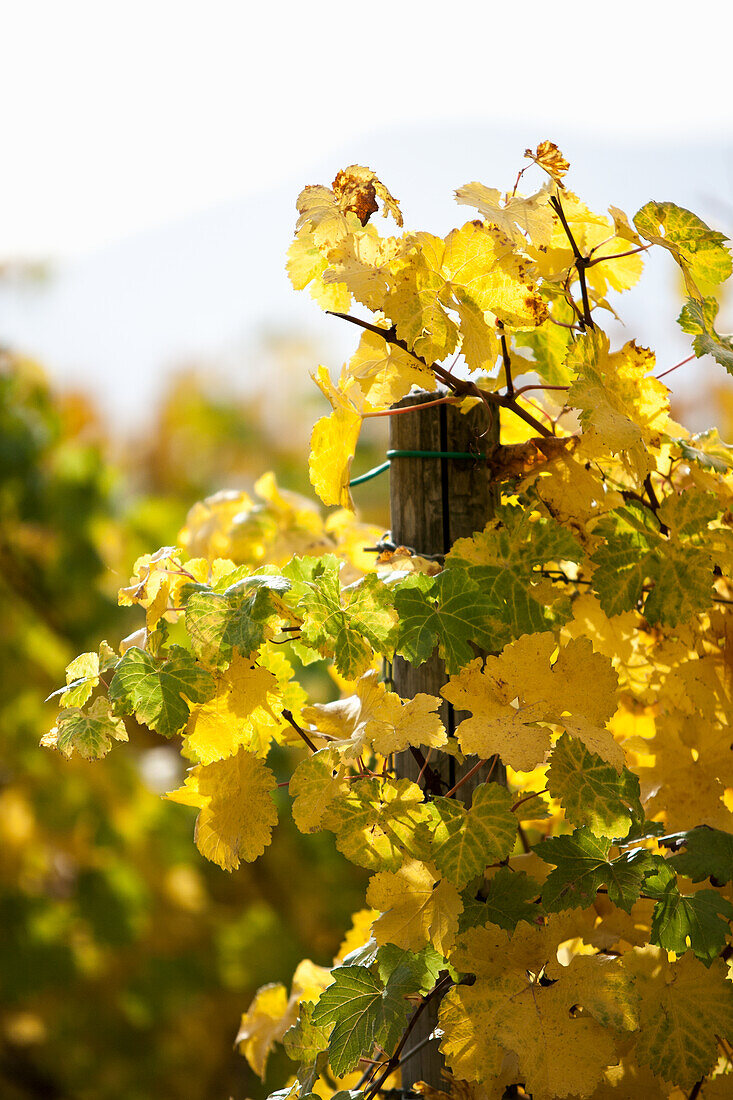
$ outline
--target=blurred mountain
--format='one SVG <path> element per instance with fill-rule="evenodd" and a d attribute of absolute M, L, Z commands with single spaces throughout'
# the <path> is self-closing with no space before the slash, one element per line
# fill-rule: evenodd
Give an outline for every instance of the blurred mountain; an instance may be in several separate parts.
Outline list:
<path fill-rule="evenodd" d="M 125 422 L 144 420 L 171 370 L 195 363 L 215 364 L 240 388 L 265 367 L 258 354 L 258 341 L 265 332 L 297 332 L 316 341 L 333 369 L 353 346 L 354 332 L 323 314 L 307 295 L 293 292 L 284 270 L 285 253 L 292 237 L 296 196 L 305 183 L 329 182 L 339 168 L 356 161 L 374 168 L 402 203 L 406 228 L 426 228 L 441 234 L 471 215 L 451 201 L 453 189 L 473 179 L 504 189 L 512 187 L 525 147 L 551 135 L 571 161 L 570 185 L 593 208 L 605 212 L 610 202 L 632 214 L 649 199 L 675 201 L 724 231 L 733 226 L 733 139 L 698 144 L 634 145 L 620 140 L 564 132 L 536 134 L 534 126 L 506 128 L 441 123 L 432 128 L 421 126 L 379 131 L 357 143 L 342 140 L 330 160 L 301 167 L 274 189 L 196 213 L 55 266 L 46 280 L 13 278 L 0 283 L 0 334 L 2 341 L 39 357 L 57 382 L 90 390 L 107 413 Z M 626 322 L 625 333 L 656 349 L 662 370 L 689 354 L 689 339 L 680 334 L 675 322 L 681 303 L 674 265 L 669 257 L 653 255 L 640 288 L 627 294 L 619 308 Z M 699 375 L 686 369 L 673 377 L 681 389 L 698 384 Z"/>

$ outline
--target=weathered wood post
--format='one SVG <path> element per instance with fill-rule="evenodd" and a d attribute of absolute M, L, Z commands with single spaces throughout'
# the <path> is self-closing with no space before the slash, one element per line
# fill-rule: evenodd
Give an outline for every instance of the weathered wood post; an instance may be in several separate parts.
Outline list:
<path fill-rule="evenodd" d="M 427 555 L 445 554 L 456 540 L 482 529 L 493 514 L 498 494 L 484 462 L 467 459 L 398 457 L 392 461 L 390 473 L 391 525 L 393 541 Z M 492 421 L 487 407 L 479 403 L 467 413 L 461 413 L 455 406 L 443 405 L 391 417 L 390 449 L 485 454 L 499 439 L 498 408 Z M 448 678 L 437 652 L 417 669 L 398 657 L 393 668 L 394 688 L 405 699 L 423 691 L 437 696 Z M 424 1044 L 406 1063 L 402 1071 L 403 1089 L 420 1080 L 441 1088 L 442 1059 L 435 1041 Z M 439 775 L 447 792 L 471 767 L 456 768 L 454 757 L 438 753 L 430 757 L 430 768 Z M 408 1051 L 426 1040 L 437 1024 L 438 999 L 430 1003 L 411 1033 Z M 416 780 L 421 765 L 407 752 L 398 755 L 396 775 Z M 486 777 L 478 773 L 458 790 L 456 796 L 469 803 L 472 790 Z M 457 723 L 453 707 L 444 701 L 440 713 L 447 731 L 452 733 Z M 398 406 L 424 404 L 440 395 L 424 393 L 407 397 Z"/>

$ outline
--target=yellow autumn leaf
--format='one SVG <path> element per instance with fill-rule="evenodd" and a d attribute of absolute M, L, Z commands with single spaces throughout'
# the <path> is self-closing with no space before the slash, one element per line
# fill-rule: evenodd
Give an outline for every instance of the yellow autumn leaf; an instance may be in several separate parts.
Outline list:
<path fill-rule="evenodd" d="M 196 823 L 195 840 L 201 854 L 227 871 L 236 870 L 242 860 L 252 863 L 271 842 L 272 829 L 277 821 L 277 812 L 270 793 L 277 786 L 274 776 L 261 760 L 241 747 L 236 755 L 207 765 L 198 765 L 190 770 L 181 788 L 164 796 L 172 801 L 200 808 Z"/>
<path fill-rule="evenodd" d="M 549 202 L 551 195 L 549 185 L 528 198 L 515 194 L 502 196 L 502 192 L 473 181 L 455 191 L 456 202 L 476 208 L 487 221 L 498 228 L 520 248 L 526 244 L 527 237 L 534 246 L 542 248 L 550 244 L 553 228 L 553 217 Z"/>
<path fill-rule="evenodd" d="M 267 754 L 272 733 L 272 726 L 260 730 L 258 718 L 265 718 L 273 706 L 282 709 L 282 703 L 278 704 L 278 681 L 271 672 L 236 651 L 232 660 L 225 672 L 215 674 L 216 692 L 208 702 L 193 706 L 185 733 L 184 748 L 185 754 L 202 764 L 208 764 L 235 754 L 241 745 L 261 757 Z"/>
<path fill-rule="evenodd" d="M 640 1065 L 649 1067 L 667 1082 L 689 1089 L 712 1070 L 718 1059 L 717 1035 L 730 1040 L 733 1036 L 733 986 L 726 976 L 726 964 L 716 958 L 708 968 L 689 951 L 675 962 L 669 961 L 667 953 L 658 947 L 633 948 L 624 959 L 635 979 L 640 1002 L 640 1029 L 635 1052 Z"/>
<path fill-rule="evenodd" d="M 562 179 L 569 171 L 570 165 L 555 143 L 548 140 L 542 140 L 533 153 L 531 149 L 526 149 L 524 155 L 532 160 L 547 172 L 560 188 L 565 188 Z"/>
<path fill-rule="evenodd" d="M 327 249 L 319 246 L 316 242 L 313 230 L 307 226 L 298 231 L 288 250 L 286 268 L 294 288 L 299 291 L 310 285 L 310 294 L 322 309 L 338 312 L 348 312 L 351 304 L 351 294 L 345 284 L 333 281 L 325 282 L 323 276 L 328 267 Z"/>
<path fill-rule="evenodd" d="M 301 833 L 313 833 L 321 828 L 322 819 L 332 801 L 348 790 L 345 768 L 341 763 L 334 749 L 329 747 L 319 750 L 299 763 L 295 769 L 289 783 L 289 793 L 293 799 L 292 812 L 294 822 Z"/>
<path fill-rule="evenodd" d="M 402 701 L 396 693 L 386 692 L 367 725 L 367 734 L 371 739 L 374 750 L 384 756 L 403 751 L 411 746 L 423 746 L 431 748 L 439 748 L 447 743 L 447 733 L 437 712 L 442 700 L 429 694 L 419 693 L 409 700 Z"/>
<path fill-rule="evenodd" d="M 350 470 L 362 423 L 363 400 L 355 404 L 361 391 L 354 381 L 344 379 L 344 388 L 334 386 L 325 367 L 321 366 L 313 379 L 332 405 L 333 413 L 318 420 L 313 428 L 310 447 L 309 468 L 311 482 L 322 501 L 328 505 L 338 505 L 353 511 L 354 507 L 349 488 Z"/>
<path fill-rule="evenodd" d="M 343 377 L 355 380 L 372 407 L 376 409 L 386 409 L 408 394 L 413 386 L 430 391 L 434 386 L 434 374 L 426 367 L 422 366 L 418 360 L 398 346 L 388 343 L 376 333 L 364 331 L 357 349 L 345 368 Z"/>
<path fill-rule="evenodd" d="M 267 1059 L 276 1042 L 280 1041 L 292 1022 L 287 1018 L 288 996 L 285 986 L 281 983 L 269 983 L 259 989 L 247 1010 L 242 1016 L 235 1044 L 256 1074 L 263 1080 L 265 1074 Z"/>
<path fill-rule="evenodd" d="M 630 341 L 614 354 L 609 353 L 609 339 L 604 333 L 596 330 L 586 334 L 572 345 L 566 363 L 576 371 L 568 395 L 568 402 L 581 410 L 580 418 L 583 428 L 582 445 L 584 452 L 620 454 L 641 480 L 654 468 L 654 459 L 648 452 L 649 447 L 658 443 L 660 434 L 669 430 L 669 389 L 652 374 L 655 361 L 652 353 Z"/>
<path fill-rule="evenodd" d="M 258 1076 L 264 1078 L 268 1057 L 276 1042 L 280 1042 L 288 1029 L 297 1021 L 300 1001 L 315 1001 L 331 980 L 330 970 L 315 964 L 308 958 L 299 963 L 293 976 L 290 997 L 283 983 L 270 983 L 260 988 L 247 1010 L 242 1016 L 235 1044 Z"/>
<path fill-rule="evenodd" d="M 346 956 L 355 950 L 364 946 L 370 939 L 372 934 L 371 930 L 373 922 L 379 917 L 379 913 L 376 909 L 363 908 L 352 914 L 352 923 L 343 940 L 334 958 L 334 966 L 341 964 Z"/>
<path fill-rule="evenodd" d="M 330 747 L 337 751 L 343 763 L 352 763 L 371 748 L 371 740 L 368 729 L 369 723 L 376 713 L 387 692 L 386 686 L 380 682 L 376 670 L 370 670 L 357 680 L 355 694 L 326 704 L 313 704 L 303 708 L 303 717 L 308 726 L 308 733 L 326 738 L 330 743 Z"/>
<path fill-rule="evenodd" d="M 451 232 L 446 238 L 442 266 L 443 275 L 457 297 L 471 303 L 482 312 L 489 312 L 506 326 L 515 329 L 531 329 L 542 323 L 547 318 L 547 306 L 537 291 L 530 275 L 528 263 L 517 254 L 510 239 L 500 229 L 477 222 L 468 222 L 462 227 Z"/>
<path fill-rule="evenodd" d="M 471 711 L 473 716 L 459 724 L 456 734 L 464 752 L 487 758 L 496 753 L 515 770 L 527 772 L 541 762 L 550 745 L 549 731 L 540 724 L 561 725 L 618 769 L 623 765 L 623 751 L 604 725 L 616 710 L 617 678 L 607 657 L 594 653 L 589 639 L 577 639 L 560 648 L 556 662 L 552 660 L 558 644 L 550 632 L 524 636 L 505 647 L 500 656 L 474 660 L 451 679 L 440 693 L 458 708 Z"/>
<path fill-rule="evenodd" d="M 605 1068 L 616 1061 L 615 1043 L 609 1031 L 592 1017 L 570 1014 L 561 982 L 546 987 L 527 976 L 514 972 L 491 981 L 479 979 L 473 987 L 456 987 L 450 991 L 441 1007 L 439 1021 L 446 1036 L 440 1047 L 450 1068 L 458 1076 L 481 1082 L 499 1072 L 505 1051 L 513 1052 L 518 1058 L 519 1077 L 535 1100 L 558 1100 L 567 1096 L 590 1097 L 601 1079 Z"/>
<path fill-rule="evenodd" d="M 440 238 L 424 231 L 405 238 L 405 251 L 393 262 L 393 285 L 383 304 L 383 311 L 395 325 L 397 336 L 406 342 L 409 348 L 429 364 L 443 359 L 455 349 L 458 339 L 458 327 L 446 312 L 443 302 L 446 294 L 446 281 L 443 271 L 445 242 Z"/>
<path fill-rule="evenodd" d="M 487 315 L 472 301 L 454 292 L 454 306 L 459 317 L 461 338 L 461 351 L 468 367 L 472 370 L 483 370 L 489 372 L 494 369 L 501 349 L 498 335 L 494 326 L 487 321 Z"/>
<path fill-rule="evenodd" d="M 412 745 L 416 746 L 439 747 L 446 743 L 447 737 L 443 724 L 436 712 L 441 699 L 423 693 L 403 702 L 397 694 L 387 690 L 385 684 L 380 682 L 376 670 L 370 670 L 357 680 L 355 694 L 327 704 L 314 704 L 303 708 L 303 715 L 311 734 L 328 738 L 331 748 L 337 751 L 343 763 L 351 763 L 371 750 L 383 755 L 401 751 Z"/>
<path fill-rule="evenodd" d="M 455 939 L 458 928 L 458 918 L 463 909 L 463 903 L 455 886 L 440 877 L 433 865 L 408 858 L 398 872 L 379 872 L 372 877 L 367 888 L 367 904 L 380 911 L 381 915 L 373 924 L 373 932 L 378 944 L 391 943 L 406 950 L 417 951 L 431 943 L 440 954 L 446 955 Z"/>
<path fill-rule="evenodd" d="M 364 230 L 349 235 L 328 251 L 328 265 L 323 274 L 323 280 L 326 285 L 334 284 L 345 286 L 354 298 L 375 312 L 381 309 L 391 283 L 391 263 L 403 248 L 401 240 L 394 238 L 381 238 L 371 226 Z"/>

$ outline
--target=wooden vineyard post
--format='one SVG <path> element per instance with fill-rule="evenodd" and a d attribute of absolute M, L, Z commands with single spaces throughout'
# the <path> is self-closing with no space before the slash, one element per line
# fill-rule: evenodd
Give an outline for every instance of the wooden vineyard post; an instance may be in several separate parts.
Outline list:
<path fill-rule="evenodd" d="M 390 470 L 391 530 L 394 542 L 426 555 L 444 555 L 455 541 L 482 529 L 493 514 L 498 496 L 485 463 L 479 460 L 424 457 L 393 457 Z M 486 453 L 499 439 L 498 408 L 492 420 L 486 405 L 478 404 L 466 414 L 448 404 L 391 417 L 390 449 L 400 451 L 453 452 L 477 454 Z M 402 1068 L 402 1088 L 421 1080 L 436 1088 L 442 1087 L 443 1060 L 436 1041 L 426 1041 L 437 1024 L 438 998 L 429 1003 L 410 1035 L 407 1051 L 419 1047 Z M 398 656 L 393 667 L 394 689 L 402 698 L 410 698 L 420 692 L 438 695 L 448 678 L 436 651 L 422 666 L 414 667 Z M 451 789 L 470 768 L 470 764 L 461 767 L 447 754 L 434 753 L 428 766 L 439 776 L 443 792 Z M 422 763 L 407 751 L 397 756 L 397 776 L 416 780 Z M 456 797 L 469 803 L 472 790 L 487 777 L 479 771 L 456 792 Z M 450 735 L 461 718 L 446 701 L 439 712 Z M 433 400 L 439 395 L 425 393 L 407 397 L 398 405 L 417 405 Z M 495 769 L 491 778 L 504 780 L 503 769 Z"/>

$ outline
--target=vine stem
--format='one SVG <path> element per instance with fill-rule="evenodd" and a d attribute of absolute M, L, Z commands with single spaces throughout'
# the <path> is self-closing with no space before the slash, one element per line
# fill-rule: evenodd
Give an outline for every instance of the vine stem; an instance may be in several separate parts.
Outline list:
<path fill-rule="evenodd" d="M 383 1084 L 390 1075 L 400 1065 L 400 1056 L 410 1035 L 422 1013 L 433 998 L 451 984 L 452 980 L 449 975 L 445 975 L 421 1001 L 411 1018 L 398 1044 L 378 1078 L 370 1086 L 365 1095 L 364 1100 L 370 1100 L 379 1093 Z"/>
<path fill-rule="evenodd" d="M 583 256 L 579 249 L 568 223 L 558 194 L 550 199 L 550 204 L 558 214 L 572 249 L 580 283 L 583 306 L 582 319 L 584 326 L 594 329 L 595 325 L 592 319 L 586 279 L 586 269 L 590 265 L 587 257 Z"/>
<path fill-rule="evenodd" d="M 473 766 L 467 774 L 460 779 L 458 783 L 446 793 L 444 797 L 452 797 L 458 789 L 476 774 L 487 762 L 488 758 L 479 760 L 477 764 Z M 488 782 L 498 761 L 498 755 L 494 755 L 490 768 L 485 781 Z"/>
<path fill-rule="evenodd" d="M 295 720 L 291 711 L 284 709 L 282 712 L 282 716 L 292 727 L 298 734 L 309 748 L 314 755 L 318 751 L 315 745 L 309 736 Z"/>
<path fill-rule="evenodd" d="M 424 367 L 432 371 L 436 378 L 447 386 L 455 396 L 462 397 L 471 396 L 481 400 L 493 414 L 492 404 L 507 408 L 532 427 L 541 435 L 547 437 L 552 436 L 553 432 L 546 427 L 518 403 L 514 394 L 505 394 L 498 397 L 487 393 L 474 382 L 457 378 L 437 363 L 430 364 L 423 358 L 409 348 L 405 341 L 397 337 L 394 326 L 387 329 L 348 314 L 337 311 L 325 311 L 330 315 L 338 317 L 363 329 L 379 335 L 388 343 L 401 348 Z"/>

